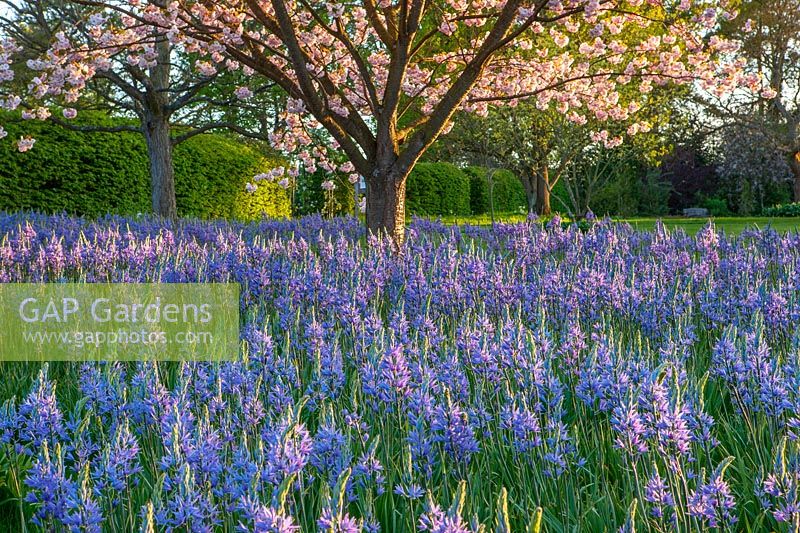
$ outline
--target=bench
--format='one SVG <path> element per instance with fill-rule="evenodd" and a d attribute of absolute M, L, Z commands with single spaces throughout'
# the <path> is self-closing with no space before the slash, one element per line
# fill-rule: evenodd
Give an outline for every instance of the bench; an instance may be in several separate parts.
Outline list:
<path fill-rule="evenodd" d="M 709 213 L 707 209 L 703 208 L 688 208 L 683 210 L 683 216 L 688 217 L 708 217 Z"/>

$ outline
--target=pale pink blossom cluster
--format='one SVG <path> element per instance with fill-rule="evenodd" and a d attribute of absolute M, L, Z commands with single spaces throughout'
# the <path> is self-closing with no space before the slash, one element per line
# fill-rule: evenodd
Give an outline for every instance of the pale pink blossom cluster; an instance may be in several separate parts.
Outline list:
<path fill-rule="evenodd" d="M 28 136 L 20 138 L 17 142 L 18 152 L 26 152 L 33 148 L 35 141 L 36 140 Z"/>
<path fill-rule="evenodd" d="M 253 91 L 248 87 L 238 87 L 234 92 L 236 97 L 241 100 L 247 100 L 253 97 Z"/>
<path fill-rule="evenodd" d="M 286 169 L 285 167 L 281 166 L 272 169 L 267 172 L 255 175 L 252 183 L 247 183 L 246 187 L 249 192 L 255 192 L 257 189 L 257 182 L 264 181 L 264 180 L 276 183 L 283 188 L 286 189 L 290 187 L 294 179 L 296 179 L 299 174 L 299 169 L 295 168 Z"/>

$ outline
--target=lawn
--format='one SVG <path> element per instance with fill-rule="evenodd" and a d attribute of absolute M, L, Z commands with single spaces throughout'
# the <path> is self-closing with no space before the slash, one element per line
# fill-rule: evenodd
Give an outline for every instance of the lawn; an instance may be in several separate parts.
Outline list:
<path fill-rule="evenodd" d="M 660 219 L 667 228 L 674 229 L 681 228 L 689 234 L 695 234 L 710 221 L 714 222 L 718 230 L 723 231 L 728 234 L 738 235 L 746 228 L 771 228 L 781 232 L 800 231 L 800 217 L 789 218 L 745 217 L 694 218 L 674 217 L 667 217 Z M 458 217 L 452 216 L 442 217 L 443 222 L 448 224 L 488 226 L 492 223 L 489 215 L 474 215 L 476 216 Z M 658 218 L 618 218 L 614 220 L 631 224 L 635 228 L 642 231 L 651 231 L 655 226 Z M 513 223 L 518 223 L 526 220 L 526 215 L 516 214 L 499 214 L 496 218 L 496 222 Z"/>

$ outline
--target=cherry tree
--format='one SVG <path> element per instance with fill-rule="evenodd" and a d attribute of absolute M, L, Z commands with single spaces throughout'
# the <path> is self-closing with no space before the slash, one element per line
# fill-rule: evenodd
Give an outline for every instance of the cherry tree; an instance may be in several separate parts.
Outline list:
<path fill-rule="evenodd" d="M 265 102 L 257 94 L 269 93 L 271 83 L 252 87 L 230 86 L 243 75 L 238 69 L 229 69 L 206 62 L 194 62 L 179 41 L 170 39 L 158 24 L 149 24 L 146 18 L 160 12 L 166 4 L 158 0 L 139 2 L 67 2 L 55 0 L 0 0 L 0 19 L 6 39 L 2 44 L 5 57 L 6 94 L 0 103 L 7 111 L 22 107 L 22 118 L 47 120 L 69 129 L 88 132 L 137 132 L 143 135 L 148 152 L 153 212 L 163 217 L 174 218 L 177 214 L 172 148 L 196 135 L 217 128 L 234 129 L 249 136 L 258 137 L 260 128 L 242 126 L 241 113 L 252 115 L 247 109 L 249 101 Z M 73 121 L 82 109 L 99 110 L 137 118 L 139 122 L 105 126 Z M 20 152 L 32 149 L 36 139 L 25 137 L 16 141 Z M 235 110 L 238 121 L 232 122 L 225 117 Z M 61 112 L 52 113 L 51 105 L 61 106 Z M 16 70 L 16 83 L 10 83 Z"/>
<path fill-rule="evenodd" d="M 79 70 L 81 80 L 107 69 L 108 55 L 128 48 L 146 54 L 156 42 L 179 44 L 202 58 L 195 65 L 208 73 L 221 68 L 241 68 L 243 72 L 273 81 L 288 93 L 284 130 L 272 138 L 277 147 L 296 154 L 304 166 L 334 168 L 327 154 L 332 150 L 344 152 L 354 172 L 365 177 L 367 184 L 366 220 L 369 231 L 389 234 L 398 245 L 404 240 L 406 178 L 420 157 L 449 126 L 457 110 L 485 114 L 491 105 L 514 105 L 523 98 L 534 98 L 539 108 L 553 108 L 574 122 L 626 120 L 634 109 L 621 103 L 618 88 L 636 83 L 644 95 L 656 84 L 695 82 L 709 91 L 723 92 L 737 85 L 760 86 L 758 74 L 742 75 L 738 61 L 718 61 L 736 50 L 730 42 L 712 35 L 720 20 L 735 17 L 726 0 L 356 0 L 341 2 L 311 2 L 307 0 L 177 0 L 165 3 L 83 1 L 95 5 L 103 4 L 119 15 L 99 24 L 97 42 L 106 44 L 103 49 L 80 50 L 65 42 L 57 51 L 59 69 Z M 331 140 L 327 147 L 312 144 L 313 131 L 323 129 Z M 46 92 L 74 89 L 74 85 L 44 81 Z M 612 146 L 620 140 L 601 129 L 597 134 Z M 618 37 L 642 33 L 641 40 Z"/>

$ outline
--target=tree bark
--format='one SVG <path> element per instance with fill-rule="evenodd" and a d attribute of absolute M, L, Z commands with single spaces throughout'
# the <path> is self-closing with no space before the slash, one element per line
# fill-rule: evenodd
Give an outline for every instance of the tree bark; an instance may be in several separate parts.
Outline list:
<path fill-rule="evenodd" d="M 549 171 L 546 166 L 541 173 L 537 173 L 536 211 L 541 216 L 548 216 L 552 214 L 550 198 L 549 177 Z"/>
<path fill-rule="evenodd" d="M 525 191 L 527 203 L 527 213 L 532 214 L 537 212 L 537 204 L 536 206 L 538 181 L 536 174 L 536 172 L 531 170 L 532 171 L 527 171 L 520 174 L 520 180 L 522 183 Z"/>
<path fill-rule="evenodd" d="M 152 205 L 153 212 L 160 217 L 171 219 L 177 219 L 176 198 L 172 148 L 169 119 L 164 116 L 149 116 L 145 118 L 144 132 L 148 153 L 151 179 Z"/>
<path fill-rule="evenodd" d="M 404 242 L 405 236 L 405 197 L 407 176 L 396 176 L 376 173 L 367 181 L 366 202 L 366 221 L 368 230 L 371 234 L 383 236 L 390 238 L 396 250 L 400 250 Z"/>
<path fill-rule="evenodd" d="M 170 219 L 176 219 L 177 215 L 170 118 L 169 99 L 172 44 L 163 36 L 158 36 L 155 45 L 158 61 L 149 71 L 151 85 L 146 91 L 144 97 L 143 130 L 147 144 L 150 167 L 153 212 L 158 216 Z"/>
<path fill-rule="evenodd" d="M 791 156 L 790 161 L 790 166 L 792 171 L 793 177 L 793 194 L 795 202 L 800 202 L 800 150 Z"/>

